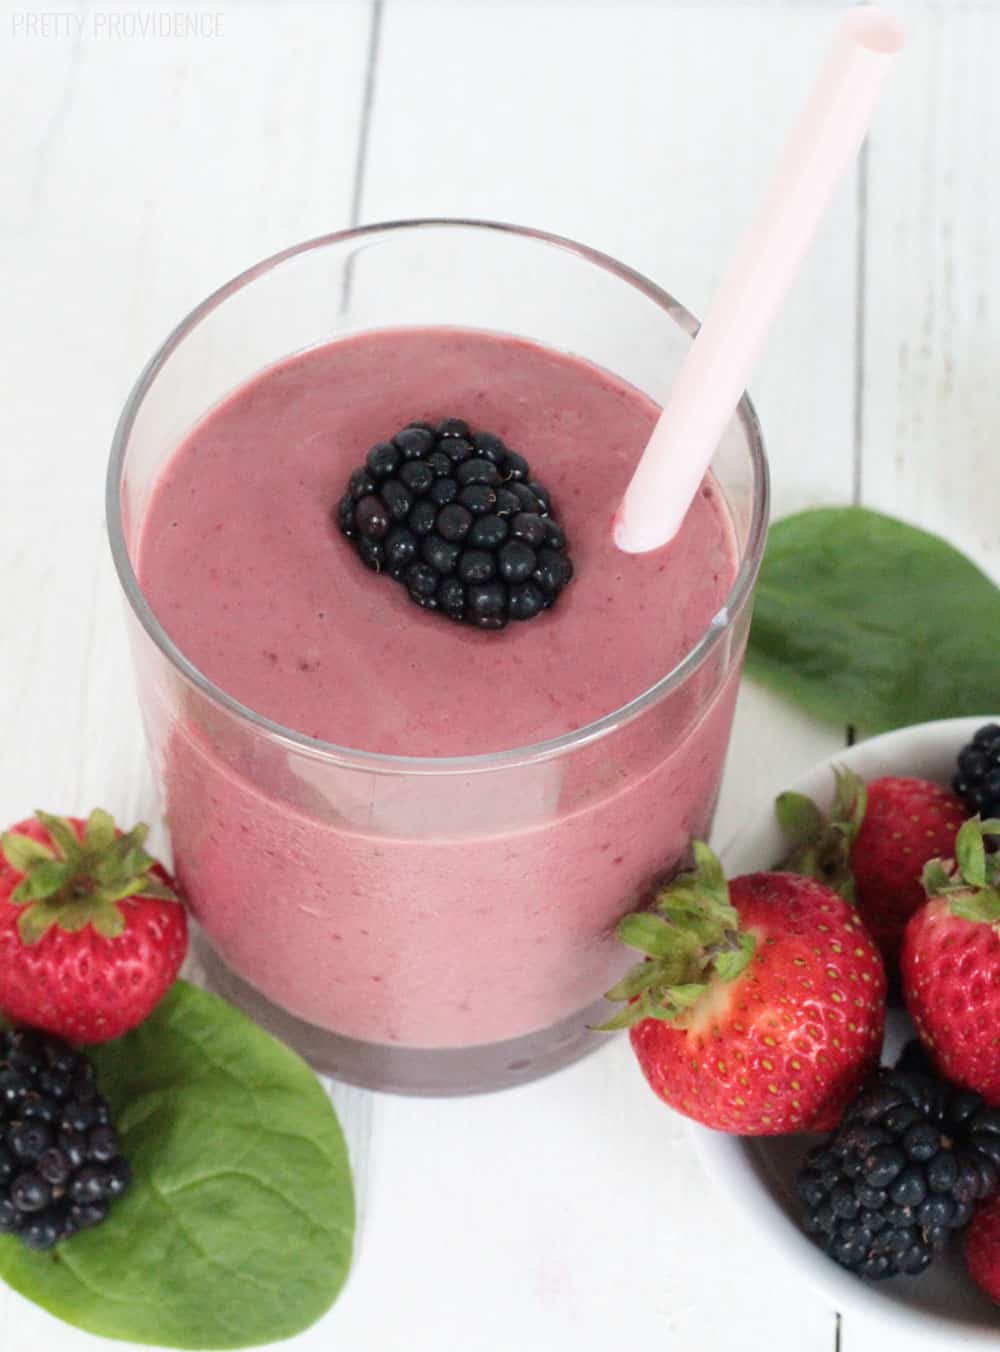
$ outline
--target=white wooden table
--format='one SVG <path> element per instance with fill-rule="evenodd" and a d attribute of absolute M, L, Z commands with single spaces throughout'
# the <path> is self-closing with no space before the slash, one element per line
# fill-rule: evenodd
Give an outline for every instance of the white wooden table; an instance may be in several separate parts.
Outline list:
<path fill-rule="evenodd" d="M 700 311 L 818 60 L 837 5 L 796 0 L 685 4 L 675 0 L 351 0 L 120 6 L 0 0 L 0 651 L 0 822 L 42 805 L 66 812 L 101 803 L 128 819 L 155 814 L 103 521 L 103 470 L 113 425 L 137 370 L 171 325 L 216 284 L 282 245 L 355 222 L 434 213 L 514 220 L 573 235 L 630 262 Z M 342 1299 L 324 1321 L 288 1347 L 420 1352 L 598 1352 L 631 1345 L 708 1352 L 737 1347 L 782 1352 L 898 1352 L 886 1334 L 845 1318 L 787 1279 L 707 1189 L 678 1120 L 650 1096 L 620 1040 L 586 1062 L 544 1082 L 496 1096 L 444 1102 L 407 1100 L 334 1086 L 357 1174 L 361 1225 L 355 1269 Z M 1000 572 L 995 441 L 1000 431 L 1000 262 L 997 255 L 1000 146 L 1000 7 L 942 2 L 904 5 L 911 42 L 858 172 L 835 206 L 754 386 L 773 465 L 776 515 L 811 505 L 862 502 L 936 529 Z M 822 728 L 758 690 L 744 687 L 718 820 L 718 839 L 810 762 L 843 743 L 843 729 Z M 5 1291 L 0 1294 L 0 1352 L 82 1352 L 102 1346 Z"/>

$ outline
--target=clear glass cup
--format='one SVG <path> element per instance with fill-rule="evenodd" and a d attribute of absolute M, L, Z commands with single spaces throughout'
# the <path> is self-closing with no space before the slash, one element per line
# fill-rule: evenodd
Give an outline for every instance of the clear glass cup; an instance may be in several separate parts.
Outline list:
<path fill-rule="evenodd" d="M 408 325 L 451 325 L 513 334 L 588 359 L 655 398 L 670 382 L 698 326 L 682 305 L 639 274 L 580 244 L 541 232 L 484 222 L 427 220 L 370 226 L 309 241 L 268 259 L 215 292 L 176 328 L 143 371 L 120 417 L 109 465 L 107 513 L 113 556 L 126 597 L 141 707 L 178 871 L 201 930 L 197 948 L 203 979 L 298 1049 L 321 1071 L 369 1087 L 419 1093 L 458 1093 L 503 1087 L 537 1077 L 582 1055 L 603 1039 L 587 1029 L 607 1012 L 602 995 L 626 961 L 613 933 L 616 920 L 684 861 L 690 839 L 709 832 L 726 749 L 767 522 L 768 480 L 759 424 L 745 397 L 713 459 L 712 471 L 731 518 L 739 565 L 728 599 L 685 658 L 631 702 L 565 737 L 498 753 L 439 759 L 384 755 L 319 742 L 260 716 L 208 680 L 172 642 L 149 607 L 134 570 L 138 531 L 157 476 L 192 426 L 234 389 L 284 356 L 363 330 Z M 425 1015 L 431 989 L 442 1006 L 440 1019 Z M 372 1009 L 381 1008 L 377 1039 L 370 1031 Z M 477 1028 L 474 1039 L 462 1032 L 465 1012 Z M 545 904 L 557 892 L 573 905 Z"/>

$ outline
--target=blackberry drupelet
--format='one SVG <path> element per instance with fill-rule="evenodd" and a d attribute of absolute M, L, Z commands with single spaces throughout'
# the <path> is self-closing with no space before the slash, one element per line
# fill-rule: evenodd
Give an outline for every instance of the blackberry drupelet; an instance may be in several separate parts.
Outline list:
<path fill-rule="evenodd" d="M 501 629 L 511 620 L 529 620 L 552 606 L 574 573 L 564 531 L 552 517 L 548 490 L 532 479 L 528 461 L 489 432 L 472 432 L 463 419 L 449 418 L 437 424 L 412 422 L 389 441 L 376 443 L 350 477 L 347 491 L 332 513 L 339 529 L 353 544 L 364 565 L 403 584 L 414 604 L 453 620 L 486 629 Z"/>
<path fill-rule="evenodd" d="M 105 1219 L 111 1202 L 126 1193 L 132 1177 L 110 1119 L 110 1107 L 97 1091 L 94 1066 L 83 1053 L 54 1037 L 29 1029 L 17 1029 L 0 1034 L 0 1232 L 12 1232 L 29 1248 L 45 1249 Z"/>
<path fill-rule="evenodd" d="M 954 1234 L 968 1224 L 974 1205 L 994 1191 L 1000 1178 L 1000 1110 L 989 1108 L 979 1096 L 910 1067 L 918 1060 L 908 1050 L 895 1070 L 880 1069 L 850 1107 L 838 1128 L 808 1155 L 797 1179 L 806 1230 L 829 1255 L 846 1268 L 871 1281 L 901 1275 L 915 1275 L 925 1270 Z"/>
<path fill-rule="evenodd" d="M 972 741 L 959 752 L 956 772 L 953 779 L 953 789 L 972 815 L 979 814 L 983 819 L 1000 817 L 1000 724 L 988 724 L 977 730 Z"/>

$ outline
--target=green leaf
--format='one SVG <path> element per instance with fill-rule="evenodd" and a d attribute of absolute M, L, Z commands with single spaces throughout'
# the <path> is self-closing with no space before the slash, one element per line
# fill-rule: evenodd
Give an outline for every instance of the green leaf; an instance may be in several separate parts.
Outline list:
<path fill-rule="evenodd" d="M 140 895 L 145 898 L 154 898 L 179 902 L 179 898 L 176 891 L 150 873 L 128 885 L 128 892 L 123 888 L 109 894 L 119 901 L 130 895 Z"/>
<path fill-rule="evenodd" d="M 141 876 L 120 884 L 106 884 L 99 889 L 99 894 L 103 900 L 116 902 L 138 895 L 145 897 L 177 901 L 177 895 L 173 890 L 152 876 Z"/>
<path fill-rule="evenodd" d="M 707 943 L 717 941 L 724 930 L 738 927 L 738 914 L 728 900 L 728 888 L 724 896 L 703 890 L 695 874 L 684 874 L 672 881 L 657 896 L 654 909 L 676 926 L 688 926 L 701 941 Z"/>
<path fill-rule="evenodd" d="M 111 815 L 102 809 L 97 808 L 92 811 L 87 821 L 84 836 L 85 849 L 96 853 L 105 850 L 115 838 L 115 822 Z"/>
<path fill-rule="evenodd" d="M 955 842 L 955 855 L 961 877 L 968 884 L 974 887 L 982 887 L 986 885 L 986 858 L 981 823 L 978 818 L 972 818 L 963 823 L 957 834 Z"/>
<path fill-rule="evenodd" d="M 221 1349 L 253 1346 L 289 1338 L 319 1319 L 339 1293 L 350 1264 L 354 1223 L 353 1190 L 344 1139 L 322 1084 L 299 1058 L 221 1000 L 179 981 L 144 1024 L 121 1040 L 92 1049 L 102 1090 L 110 1099 L 135 1176 L 131 1191 L 113 1206 L 108 1220 L 44 1254 L 27 1250 L 14 1237 L 0 1236 L 0 1274 L 13 1288 L 67 1322 L 104 1337 L 175 1348 Z"/>
<path fill-rule="evenodd" d="M 988 885 L 1000 887 L 1000 851 L 995 850 L 986 855 L 986 879 Z M 987 819 L 982 822 L 980 827 L 983 837 L 993 837 L 1000 836 L 1000 819 Z"/>
<path fill-rule="evenodd" d="M 830 722 L 852 724 L 867 733 L 936 719 L 981 712 L 996 703 L 1000 590 L 963 555 L 937 537 L 865 508 L 812 509 L 773 524 L 756 592 L 746 668 L 753 676 Z"/>
<path fill-rule="evenodd" d="M 646 989 L 656 979 L 656 971 L 652 964 L 643 961 L 631 968 L 622 979 L 606 992 L 605 998 L 610 1001 L 629 1001 Z"/>
<path fill-rule="evenodd" d="M 638 912 L 624 916 L 617 926 L 617 937 L 626 945 L 651 956 L 666 956 L 675 951 L 678 943 L 678 935 L 664 919 L 646 912 Z"/>
<path fill-rule="evenodd" d="M 942 859 L 932 859 L 926 863 L 923 870 L 922 879 L 923 888 L 929 897 L 941 896 L 953 888 L 952 876 Z"/>
<path fill-rule="evenodd" d="M 694 839 L 692 846 L 695 862 L 695 877 L 703 893 L 719 906 L 728 907 L 729 899 L 728 887 L 720 860 L 705 842 Z"/>
<path fill-rule="evenodd" d="M 866 785 L 855 773 L 842 767 L 834 767 L 834 792 L 830 818 L 826 817 L 814 803 L 803 795 L 788 793 L 780 795 L 775 804 L 776 817 L 783 831 L 791 837 L 791 849 L 777 866 L 782 870 L 816 878 L 837 892 L 853 905 L 856 901 L 854 880 L 850 867 L 851 846 L 863 818 L 867 795 Z"/>
<path fill-rule="evenodd" d="M 643 1009 L 637 1004 L 626 1004 L 621 1010 L 603 1023 L 596 1025 L 590 1025 L 590 1030 L 600 1032 L 606 1031 L 611 1032 L 630 1028 L 647 1016 Z"/>
<path fill-rule="evenodd" d="M 833 769 L 835 785 L 833 805 L 831 811 L 831 820 L 842 832 L 849 842 L 853 842 L 862 824 L 867 806 L 867 785 L 861 777 L 847 767 L 838 766 Z"/>
<path fill-rule="evenodd" d="M 154 862 L 152 858 L 139 843 L 133 843 L 122 859 L 120 865 L 122 874 L 127 877 L 141 876 L 148 872 Z"/>
<path fill-rule="evenodd" d="M 775 815 L 780 829 L 793 847 L 801 847 L 816 841 L 824 828 L 825 822 L 824 816 L 812 799 L 802 794 L 790 791 L 780 794 L 775 800 Z"/>
<path fill-rule="evenodd" d="M 39 861 L 33 864 L 29 872 L 12 892 L 11 899 L 17 905 L 54 895 L 74 874 L 74 865 L 64 860 L 49 859 Z"/>
<path fill-rule="evenodd" d="M 723 982 L 731 982 L 743 972 L 751 961 L 756 950 L 756 939 L 751 933 L 741 933 L 737 938 L 737 947 L 717 954 L 714 960 L 714 971 Z"/>
<path fill-rule="evenodd" d="M 114 839 L 105 849 L 93 865 L 93 875 L 100 883 L 110 883 L 146 872 L 154 862 L 142 847 L 149 828 L 140 823 L 130 831 Z"/>
<path fill-rule="evenodd" d="M 54 854 L 46 845 L 18 832 L 8 832 L 0 836 L 0 848 L 8 864 L 17 871 L 26 874 L 33 865 L 42 860 L 53 860 Z"/>
<path fill-rule="evenodd" d="M 949 909 L 954 915 L 973 922 L 980 923 L 995 924 L 1000 918 L 1000 893 L 995 888 L 990 887 L 972 891 L 967 891 L 955 894 L 949 903 Z"/>
<path fill-rule="evenodd" d="M 39 901 L 28 906 L 18 918 L 17 926 L 20 939 L 25 946 L 31 947 L 39 943 L 58 920 L 61 908 L 58 903 L 50 905 L 43 901 Z"/>
<path fill-rule="evenodd" d="M 682 941 L 685 948 L 705 946 L 719 942 L 725 930 L 739 925 L 736 911 L 727 904 L 722 906 L 708 898 L 700 897 L 695 889 L 679 884 L 667 888 L 658 900 L 657 911 L 667 919 L 673 932 L 679 935 L 678 948 Z"/>
<path fill-rule="evenodd" d="M 80 843 L 73 827 L 66 818 L 46 813 L 36 809 L 35 815 L 37 819 L 46 828 L 58 851 L 65 860 L 76 861 L 81 853 Z"/>
<path fill-rule="evenodd" d="M 76 934 L 94 922 L 96 918 L 92 907 L 85 903 L 58 903 L 54 906 L 44 902 L 32 907 L 19 919 L 22 932 L 34 914 L 44 913 L 51 908 L 54 912 L 53 920 L 58 922 L 59 929 L 64 930 L 69 934 Z M 109 934 L 108 938 L 115 938 Z"/>
<path fill-rule="evenodd" d="M 65 928 L 82 928 L 88 921 L 99 935 L 107 939 L 119 938 L 126 930 L 126 921 L 117 904 L 109 904 L 104 898 L 96 896 L 91 907 L 77 906 L 73 913 L 74 923 L 67 926 L 66 921 L 60 920 Z M 85 917 L 82 924 L 79 919 L 81 911 Z"/>
<path fill-rule="evenodd" d="M 655 905 L 657 910 L 666 913 L 681 902 L 705 916 L 715 918 L 719 924 L 726 923 L 726 918 L 736 915 L 729 903 L 728 887 L 720 861 L 705 842 L 694 839 L 692 846 L 695 864 L 695 869 L 678 874 L 657 894 Z"/>
<path fill-rule="evenodd" d="M 653 1017 L 660 1017 L 672 1021 L 679 1013 L 695 1004 L 705 993 L 708 989 L 707 982 L 696 983 L 692 982 L 673 986 L 670 990 L 669 995 L 672 1009 L 660 1009 L 658 1014 L 653 1013 Z"/>
<path fill-rule="evenodd" d="M 140 894 L 147 895 L 145 879 L 140 877 L 120 884 L 105 884 L 98 889 L 98 895 L 106 902 L 116 902 Z"/>

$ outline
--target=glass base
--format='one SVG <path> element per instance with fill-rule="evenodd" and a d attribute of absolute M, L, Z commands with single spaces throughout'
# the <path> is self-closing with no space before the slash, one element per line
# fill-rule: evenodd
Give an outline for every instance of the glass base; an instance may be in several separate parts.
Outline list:
<path fill-rule="evenodd" d="M 361 1041 L 339 1035 L 296 1018 L 268 1000 L 223 963 L 200 930 L 195 927 L 189 962 L 191 979 L 235 1005 L 275 1037 L 290 1046 L 320 1074 L 367 1089 L 424 1096 L 449 1096 L 488 1092 L 521 1085 L 549 1074 L 608 1044 L 608 1035 L 591 1032 L 589 1026 L 607 1019 L 608 1005 L 602 998 L 559 1023 L 518 1038 L 463 1048 L 416 1048 Z"/>

